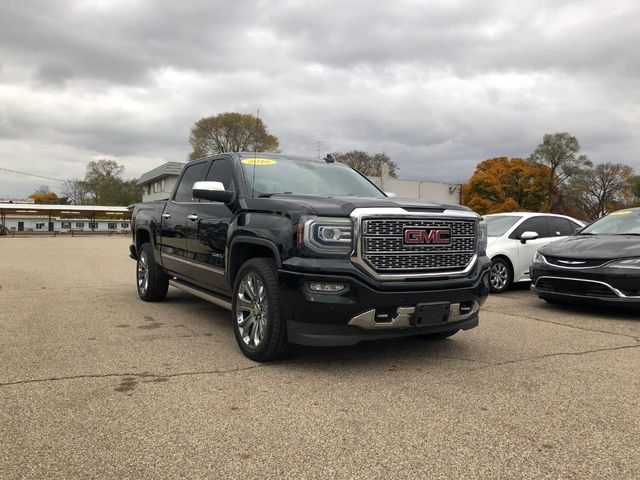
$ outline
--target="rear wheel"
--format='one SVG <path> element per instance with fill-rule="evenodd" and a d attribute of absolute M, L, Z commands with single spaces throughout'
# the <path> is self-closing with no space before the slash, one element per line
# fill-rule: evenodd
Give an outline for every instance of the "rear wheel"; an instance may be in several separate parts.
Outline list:
<path fill-rule="evenodd" d="M 138 255 L 136 273 L 136 278 L 137 288 L 139 296 L 142 300 L 151 302 L 163 300 L 166 297 L 169 285 L 167 276 L 157 264 L 155 260 L 152 244 L 148 243 L 144 243 L 138 250 Z"/>
<path fill-rule="evenodd" d="M 490 272 L 490 289 L 492 293 L 501 293 L 507 290 L 510 286 L 513 279 L 510 266 L 506 260 L 502 258 L 496 258 L 492 260 L 492 264 Z"/>
<path fill-rule="evenodd" d="M 234 331 L 238 345 L 243 353 L 249 358 L 256 361 L 265 362 L 286 356 L 290 348 L 286 331 L 286 322 L 282 317 L 279 286 L 277 281 L 275 261 L 269 258 L 253 258 L 244 263 L 239 270 L 234 286 L 232 311 L 234 322 Z"/>

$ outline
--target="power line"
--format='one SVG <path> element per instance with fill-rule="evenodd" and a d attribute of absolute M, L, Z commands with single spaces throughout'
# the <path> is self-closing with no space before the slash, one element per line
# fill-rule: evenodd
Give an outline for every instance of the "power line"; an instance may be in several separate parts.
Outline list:
<path fill-rule="evenodd" d="M 9 172 L 23 175 L 33 177 L 46 179 L 64 183 L 67 181 L 51 177 L 24 172 L 0 167 L 0 170 Z"/>

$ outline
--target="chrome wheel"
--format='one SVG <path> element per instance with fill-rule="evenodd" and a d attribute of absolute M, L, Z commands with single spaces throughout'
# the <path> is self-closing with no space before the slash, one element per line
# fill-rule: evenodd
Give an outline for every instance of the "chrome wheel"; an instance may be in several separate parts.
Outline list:
<path fill-rule="evenodd" d="M 262 280 L 253 272 L 248 272 L 242 279 L 239 286 L 236 301 L 236 319 L 240 336 L 245 345 L 251 348 L 257 348 L 263 340 L 266 332 L 268 317 L 268 304 L 266 296 L 266 289 Z"/>
<path fill-rule="evenodd" d="M 508 266 L 501 262 L 497 262 L 492 265 L 490 273 L 490 281 L 492 286 L 494 290 L 499 291 L 504 290 L 508 286 L 509 280 L 509 271 Z"/>
<path fill-rule="evenodd" d="M 147 291 L 148 287 L 149 279 L 149 268 L 147 256 L 146 252 L 141 251 L 139 257 L 137 268 L 137 283 L 140 294 L 145 295 Z"/>

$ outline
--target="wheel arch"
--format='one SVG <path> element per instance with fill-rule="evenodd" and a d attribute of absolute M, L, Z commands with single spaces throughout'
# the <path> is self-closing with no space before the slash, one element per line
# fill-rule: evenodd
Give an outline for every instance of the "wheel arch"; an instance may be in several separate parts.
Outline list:
<path fill-rule="evenodd" d="M 138 227 L 135 231 L 135 240 L 136 252 L 139 252 L 141 246 L 145 243 L 150 243 L 153 247 L 152 241 L 152 237 L 150 229 L 146 227 Z"/>
<path fill-rule="evenodd" d="M 494 259 L 498 259 L 499 258 L 505 260 L 510 271 L 512 278 L 512 282 L 515 281 L 515 275 L 514 264 L 511 258 L 507 255 L 503 253 L 498 253 L 500 254 L 496 254 L 491 257 L 491 259 L 492 263 Z"/>
<path fill-rule="evenodd" d="M 273 258 L 278 268 L 282 265 L 279 253 L 275 245 L 271 242 L 265 239 L 245 237 L 235 237 L 232 241 L 229 247 L 227 262 L 227 279 L 230 289 L 232 290 L 238 272 L 243 264 L 248 260 L 252 258 L 263 257 Z"/>

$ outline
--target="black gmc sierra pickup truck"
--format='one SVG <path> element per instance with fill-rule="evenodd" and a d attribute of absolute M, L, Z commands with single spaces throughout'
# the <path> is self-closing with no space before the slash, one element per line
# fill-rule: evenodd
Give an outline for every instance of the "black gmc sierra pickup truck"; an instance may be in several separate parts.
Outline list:
<path fill-rule="evenodd" d="M 136 204 L 133 211 L 131 257 L 137 261 L 137 290 L 142 301 L 162 301 L 171 285 L 232 311 L 234 333 L 241 351 L 252 360 L 267 361 L 285 355 L 291 343 L 320 346 L 351 345 L 360 341 L 414 335 L 440 339 L 477 326 L 479 309 L 488 294 L 490 261 L 486 255 L 486 227 L 479 216 L 465 207 L 389 197 L 360 173 L 327 157 L 324 161 L 278 155 L 233 153 L 212 156 L 187 163 L 169 200 Z"/>

